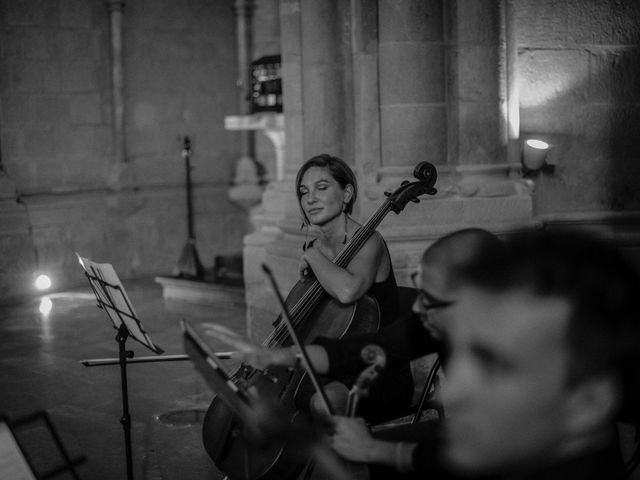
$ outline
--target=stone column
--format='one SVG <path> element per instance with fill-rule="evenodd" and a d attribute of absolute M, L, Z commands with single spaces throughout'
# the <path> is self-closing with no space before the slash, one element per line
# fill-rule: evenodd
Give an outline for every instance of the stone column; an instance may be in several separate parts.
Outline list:
<path fill-rule="evenodd" d="M 519 95 L 517 79 L 517 65 L 518 49 L 514 15 L 514 4 L 513 0 L 502 0 L 501 5 L 503 14 L 502 16 L 504 36 L 504 53 L 506 73 L 506 101 L 507 139 L 507 161 L 510 163 L 516 163 L 520 161 L 521 146 L 519 141 L 520 129 Z"/>
<path fill-rule="evenodd" d="M 500 36 L 502 28 L 500 2 L 496 0 L 459 0 L 451 3 L 451 67 L 454 79 L 449 94 L 449 108 L 458 125 L 457 136 L 450 139 L 458 145 L 458 154 L 454 163 L 472 165 L 485 165 L 504 161 L 505 139 L 503 133 L 503 120 L 504 111 L 501 107 L 505 99 L 501 90 L 504 72 L 501 55 Z"/>
<path fill-rule="evenodd" d="M 379 71 L 378 4 L 367 0 L 351 0 L 352 34 L 353 86 L 354 118 L 354 153 L 357 175 L 362 186 L 375 185 L 377 181 L 378 170 L 381 166 L 380 86 Z M 367 192 L 365 187 L 361 191 L 365 197 Z"/>
<path fill-rule="evenodd" d="M 125 113 L 124 98 L 123 40 L 123 16 L 125 0 L 107 0 L 107 8 L 109 13 L 110 35 L 110 66 L 112 85 L 112 124 L 113 146 L 113 159 L 107 183 L 110 188 L 117 191 L 129 185 L 131 172 L 127 161 L 126 152 L 124 126 L 124 117 Z"/>
<path fill-rule="evenodd" d="M 255 6 L 253 0 L 235 0 L 234 9 L 236 17 L 236 42 L 238 63 L 237 67 L 238 75 L 236 84 L 238 89 L 238 104 L 240 116 L 248 117 L 251 113 L 250 97 L 251 93 L 251 82 L 249 65 L 252 58 L 253 46 L 252 19 Z M 234 180 L 234 185 L 229 191 L 229 196 L 231 200 L 247 208 L 259 203 L 262 192 L 261 181 L 255 157 L 255 145 L 254 132 L 250 129 L 240 129 L 239 133 L 240 137 L 240 157 L 237 164 Z"/>
<path fill-rule="evenodd" d="M 234 4 L 236 19 L 236 36 L 237 54 L 238 62 L 237 66 L 238 72 L 237 82 L 238 94 L 238 103 L 240 115 L 247 115 L 251 114 L 250 104 L 249 100 L 251 84 L 249 65 L 252 59 L 252 18 L 254 7 L 253 0 L 236 0 Z M 248 129 L 240 132 L 241 141 L 240 146 L 241 159 L 247 158 L 253 161 L 254 157 L 254 133 Z"/>
<path fill-rule="evenodd" d="M 514 155 L 508 153 L 509 143 L 513 149 L 518 133 L 517 93 L 514 88 L 515 82 L 514 52 L 516 48 L 509 0 L 458 0 L 448 3 L 449 59 L 449 75 L 448 108 L 450 121 L 449 146 L 451 151 L 457 149 L 456 156 L 450 156 L 450 165 L 454 170 L 456 191 L 464 197 L 508 197 L 523 195 L 522 200 L 527 204 L 530 200 L 528 192 L 521 190 L 525 187 L 518 181 L 519 165 Z M 497 209 L 497 217 L 504 213 L 504 220 L 508 220 L 512 215 L 508 212 Z M 522 213 L 530 215 L 530 205 L 521 205 Z"/>
<path fill-rule="evenodd" d="M 353 118 L 352 73 L 350 39 L 350 12 L 349 3 L 342 0 L 301 0 L 302 61 L 302 90 L 304 110 L 304 147 L 305 159 L 317 154 L 325 152 L 337 155 L 353 165 Z"/>
<path fill-rule="evenodd" d="M 379 4 L 380 78 L 380 113 L 382 129 L 382 167 L 391 170 L 395 167 L 413 166 L 424 159 L 436 165 L 446 164 L 446 133 L 447 123 L 444 31 L 443 26 L 443 0 L 381 0 Z"/>

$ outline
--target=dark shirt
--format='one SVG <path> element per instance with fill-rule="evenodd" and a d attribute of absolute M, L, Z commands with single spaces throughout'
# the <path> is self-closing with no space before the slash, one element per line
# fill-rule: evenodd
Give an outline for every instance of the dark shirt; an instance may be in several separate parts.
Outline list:
<path fill-rule="evenodd" d="M 441 436 L 442 420 L 432 420 L 413 425 L 405 425 L 378 432 L 373 435 L 380 439 L 388 441 L 419 442 L 413 454 L 413 462 L 414 472 L 403 474 L 389 467 L 374 465 L 370 465 L 371 480 L 411 480 L 425 478 L 432 480 L 618 480 L 624 479 L 624 465 L 617 440 L 603 447 L 526 473 L 516 472 L 509 475 L 464 475 L 454 473 L 440 461 L 443 442 Z"/>
<path fill-rule="evenodd" d="M 386 354 L 388 368 L 404 365 L 411 361 L 432 353 L 440 353 L 443 349 L 442 343 L 433 338 L 424 328 L 419 314 L 412 314 L 388 325 L 377 332 L 345 338 L 340 340 L 323 337 L 318 337 L 314 343 L 323 346 L 327 352 L 329 360 L 329 370 L 328 375 L 334 377 L 347 374 L 357 373 L 363 369 L 365 365 L 360 356 L 362 349 L 369 344 L 381 345 Z"/>
<path fill-rule="evenodd" d="M 424 478 L 443 480 L 575 480 L 621 480 L 625 478 L 622 457 L 616 445 L 612 444 L 607 447 L 561 461 L 537 470 L 525 472 L 514 472 L 507 475 L 483 476 L 472 475 L 464 476 L 446 473 L 443 469 L 442 473 L 434 474 L 424 470 Z"/>
<path fill-rule="evenodd" d="M 340 339 L 341 340 L 319 337 L 313 343 L 325 347 L 329 360 L 329 370 L 327 376 L 334 378 L 351 378 L 367 367 L 361 357 L 361 350 L 368 345 L 373 344 L 381 346 L 386 354 L 386 368 L 370 389 L 369 397 L 361 401 L 358 414 L 370 422 L 375 423 L 390 420 L 406 413 L 414 394 L 414 384 L 409 365 L 410 361 L 441 350 L 441 344 L 432 338 L 423 327 L 419 315 L 413 314 L 389 324 L 377 332 Z"/>

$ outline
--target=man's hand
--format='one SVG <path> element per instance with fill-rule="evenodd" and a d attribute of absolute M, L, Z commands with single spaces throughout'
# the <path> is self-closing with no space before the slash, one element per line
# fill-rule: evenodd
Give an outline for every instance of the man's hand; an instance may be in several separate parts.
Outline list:
<path fill-rule="evenodd" d="M 331 438 L 331 446 L 339 455 L 350 461 L 388 465 L 402 472 L 412 471 L 412 457 L 416 444 L 412 443 L 383 441 L 375 438 L 371 435 L 370 431 L 363 419 L 346 417 L 332 416 L 334 432 Z"/>
<path fill-rule="evenodd" d="M 332 448 L 340 455 L 349 460 L 359 462 L 371 462 L 371 452 L 378 441 L 372 437 L 368 427 L 362 418 L 353 418 L 347 417 L 333 416 L 333 426 L 334 430 L 331 439 Z"/>
<path fill-rule="evenodd" d="M 260 369 L 263 369 L 271 365 L 294 366 L 297 359 L 294 351 L 289 348 L 265 348 L 252 342 L 248 339 L 239 335 L 226 327 L 215 323 L 204 323 L 203 325 L 206 334 L 214 337 L 234 347 L 237 351 L 232 353 L 231 357 L 239 360 Z"/>

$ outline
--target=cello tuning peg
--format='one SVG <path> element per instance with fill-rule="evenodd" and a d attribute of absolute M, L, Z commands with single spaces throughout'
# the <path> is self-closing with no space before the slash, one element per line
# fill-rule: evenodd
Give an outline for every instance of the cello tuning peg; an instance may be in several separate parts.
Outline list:
<path fill-rule="evenodd" d="M 389 192 L 385 191 L 384 194 L 386 197 L 390 197 L 391 196 L 391 192 Z"/>
<path fill-rule="evenodd" d="M 406 180 L 405 180 L 401 182 L 401 186 L 403 186 L 409 184 L 410 182 Z"/>
<path fill-rule="evenodd" d="M 418 198 L 413 198 L 410 200 L 414 203 L 420 203 L 420 199 Z"/>

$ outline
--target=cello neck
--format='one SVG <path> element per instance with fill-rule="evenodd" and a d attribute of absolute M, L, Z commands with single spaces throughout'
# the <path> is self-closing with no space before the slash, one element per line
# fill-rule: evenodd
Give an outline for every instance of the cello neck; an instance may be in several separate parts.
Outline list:
<path fill-rule="evenodd" d="M 366 223 L 357 230 L 351 239 L 347 244 L 334 259 L 333 262 L 338 266 L 345 268 L 351 261 L 370 237 L 391 209 L 391 202 L 387 199 L 370 218 Z"/>

